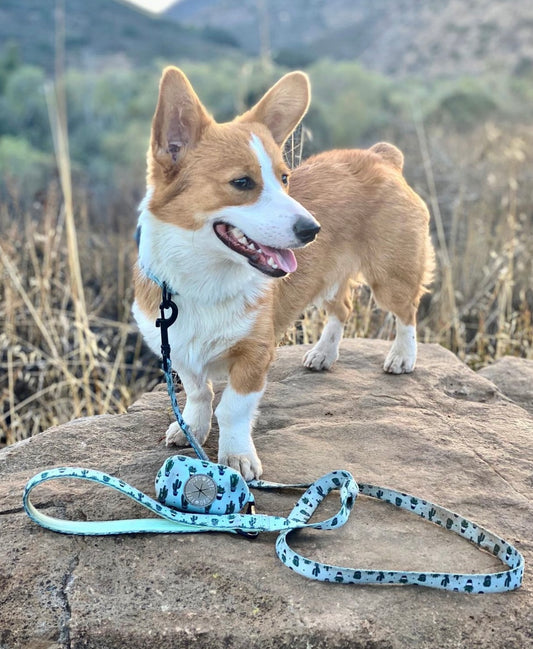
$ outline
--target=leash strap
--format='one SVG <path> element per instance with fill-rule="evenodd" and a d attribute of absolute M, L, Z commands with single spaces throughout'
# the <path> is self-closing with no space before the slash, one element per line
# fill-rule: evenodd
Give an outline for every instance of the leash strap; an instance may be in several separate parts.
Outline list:
<path fill-rule="evenodd" d="M 511 591 L 521 586 L 525 562 L 522 556 L 513 546 L 489 531 L 447 509 L 405 493 L 368 484 L 357 484 L 348 471 L 334 471 L 323 476 L 314 483 L 288 485 L 255 480 L 250 486 L 261 489 L 306 488 L 287 518 L 269 515 L 236 513 L 221 515 L 181 512 L 157 501 L 118 478 L 92 469 L 69 467 L 60 467 L 39 473 L 29 480 L 24 491 L 23 503 L 28 516 L 39 525 L 56 532 L 81 535 L 107 535 L 137 533 L 185 533 L 214 531 L 235 533 L 280 532 L 276 544 L 276 553 L 284 565 L 303 576 L 320 581 L 357 584 L 409 584 L 445 590 L 480 593 Z M 341 527 L 348 519 L 358 493 L 389 503 L 425 519 L 461 536 L 501 560 L 509 568 L 500 572 L 477 574 L 460 574 L 428 572 L 371 570 L 363 567 L 351 568 L 326 564 L 305 557 L 289 547 L 288 536 L 296 530 L 305 528 L 332 530 Z M 40 511 L 31 503 L 30 492 L 45 481 L 67 478 L 81 479 L 107 486 L 131 498 L 155 514 L 155 518 L 96 521 L 73 521 L 55 518 Z M 308 523 L 327 495 L 334 490 L 339 490 L 340 508 L 335 515 L 323 521 Z"/>
<path fill-rule="evenodd" d="M 178 316 L 178 307 L 172 299 L 173 292 L 166 283 L 162 282 L 154 275 L 144 270 L 148 278 L 160 286 L 162 293 L 162 299 L 159 307 L 160 311 L 160 317 L 155 321 L 155 326 L 160 328 L 161 342 L 162 370 L 164 374 L 167 386 L 167 391 L 170 399 L 173 412 L 177 422 L 197 456 L 200 460 L 209 461 L 209 458 L 184 420 L 178 404 L 173 380 L 171 358 L 170 356 L 171 350 L 168 337 L 168 330 L 174 323 Z M 165 312 L 170 308 L 171 314 L 167 317 Z"/>

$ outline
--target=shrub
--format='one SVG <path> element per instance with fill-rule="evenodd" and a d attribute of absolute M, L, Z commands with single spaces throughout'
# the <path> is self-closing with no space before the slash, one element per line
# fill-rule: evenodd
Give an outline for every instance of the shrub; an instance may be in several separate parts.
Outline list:
<path fill-rule="evenodd" d="M 5 136 L 0 138 L 0 188 L 21 206 L 27 205 L 34 199 L 35 195 L 45 187 L 55 167 L 53 161 L 52 156 L 36 149 L 26 140 L 19 137 Z"/>

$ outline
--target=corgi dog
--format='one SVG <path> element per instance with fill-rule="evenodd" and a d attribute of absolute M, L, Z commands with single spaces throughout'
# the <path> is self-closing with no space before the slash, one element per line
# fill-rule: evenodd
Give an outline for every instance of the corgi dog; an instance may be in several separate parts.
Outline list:
<path fill-rule="evenodd" d="M 160 349 L 159 331 L 155 325 L 162 293 L 154 278 L 167 284 L 180 311 L 177 321 L 169 330 L 172 364 L 181 378 L 188 399 L 182 415 L 201 445 L 211 429 L 214 378 L 228 378 L 216 411 L 219 429 L 218 461 L 239 471 L 247 481 L 260 477 L 263 469 L 252 439 L 252 429 L 278 339 L 309 304 L 324 305 L 329 317 L 318 343 L 304 356 L 303 365 L 311 370 L 328 370 L 337 359 L 344 325 L 352 309 L 351 284 L 356 278 L 370 285 L 377 304 L 396 315 L 396 336 L 384 365 L 385 372 L 397 374 L 413 371 L 416 359 L 416 315 L 420 298 L 432 276 L 434 255 L 428 231 L 429 213 L 423 201 L 408 185 L 402 175 L 403 155 L 393 144 L 379 143 L 367 150 L 341 150 L 315 155 L 291 171 L 282 156 L 283 144 L 306 113 L 311 98 L 308 77 L 302 72 L 288 73 L 269 90 L 255 106 L 229 123 L 218 123 L 208 114 L 185 75 L 174 66 L 163 70 L 147 159 L 147 193 L 139 208 L 139 256 L 134 273 L 135 295 L 133 314 L 148 345 L 157 354 Z M 186 438 L 175 421 L 166 432 L 166 444 L 186 445 Z"/>

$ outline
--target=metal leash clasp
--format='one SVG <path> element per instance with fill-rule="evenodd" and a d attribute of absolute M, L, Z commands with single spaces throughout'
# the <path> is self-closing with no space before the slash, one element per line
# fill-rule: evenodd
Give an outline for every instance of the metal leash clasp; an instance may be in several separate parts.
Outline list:
<path fill-rule="evenodd" d="M 165 370 L 167 369 L 170 358 L 170 346 L 168 336 L 168 330 L 176 320 L 178 316 L 178 308 L 176 304 L 172 299 L 172 294 L 164 283 L 162 288 L 162 300 L 159 307 L 160 309 L 161 317 L 157 319 L 155 325 L 161 329 L 161 353 Z M 166 318 L 165 311 L 168 309 L 172 310 L 170 316 Z"/>
<path fill-rule="evenodd" d="M 237 533 L 242 536 L 251 540 L 256 539 L 259 535 L 259 531 L 250 530 L 250 531 L 237 530 Z M 252 496 L 248 503 L 246 509 L 245 514 L 254 516 L 256 513 L 255 500 Z"/>

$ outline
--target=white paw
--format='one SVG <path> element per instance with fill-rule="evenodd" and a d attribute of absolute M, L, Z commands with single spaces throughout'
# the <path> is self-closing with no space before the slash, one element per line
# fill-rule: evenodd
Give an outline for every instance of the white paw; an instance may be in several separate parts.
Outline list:
<path fill-rule="evenodd" d="M 336 361 L 339 355 L 337 347 L 323 346 L 322 347 L 319 343 L 304 355 L 303 361 L 303 365 L 309 369 L 317 371 L 325 370 L 329 370 Z"/>
<path fill-rule="evenodd" d="M 219 463 L 228 466 L 241 473 L 241 474 L 246 481 L 257 479 L 261 476 L 263 471 L 261 461 L 255 452 L 250 452 L 246 454 L 236 454 L 220 452 L 218 458 Z"/>
<path fill-rule="evenodd" d="M 416 360 L 416 355 L 412 353 L 402 353 L 402 351 L 397 349 L 394 344 L 386 358 L 384 365 L 384 371 L 393 374 L 411 373 L 414 369 Z"/>
<path fill-rule="evenodd" d="M 417 353 L 416 330 L 415 325 L 404 325 L 397 317 L 396 322 L 397 333 L 395 339 L 384 363 L 384 370 L 389 373 L 396 374 L 408 373 L 412 372 L 415 366 Z"/>
<path fill-rule="evenodd" d="M 182 447 L 188 445 L 188 442 L 177 421 L 171 424 L 167 430 L 165 435 L 166 441 L 166 446 L 174 445 Z"/>
<path fill-rule="evenodd" d="M 188 441 L 177 421 L 174 421 L 167 430 L 165 437 L 167 446 L 173 445 L 183 447 L 190 445 Z M 204 444 L 209 434 L 209 429 L 197 431 L 191 428 L 193 434 L 200 445 Z"/>
<path fill-rule="evenodd" d="M 210 432 L 212 411 L 210 401 L 206 403 L 202 402 L 198 403 L 193 403 L 189 398 L 183 411 L 183 418 L 200 445 L 204 444 Z M 177 422 L 173 422 L 169 427 L 166 433 L 166 446 L 173 445 L 182 447 L 190 445 L 188 441 Z"/>

